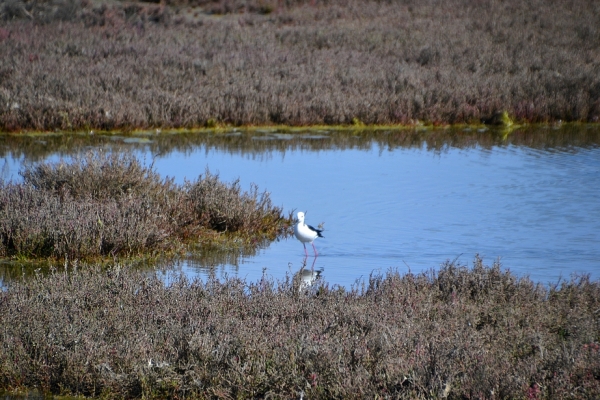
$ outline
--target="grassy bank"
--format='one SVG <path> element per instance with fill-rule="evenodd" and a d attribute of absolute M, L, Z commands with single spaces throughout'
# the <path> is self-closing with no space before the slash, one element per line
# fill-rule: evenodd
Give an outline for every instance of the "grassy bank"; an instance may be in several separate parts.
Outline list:
<path fill-rule="evenodd" d="M 249 192 L 242 191 L 238 181 L 227 185 L 208 171 L 196 180 L 180 185 L 162 177 L 130 155 L 104 154 L 100 152 L 77 157 L 71 162 L 46 162 L 30 165 L 21 171 L 23 183 L 0 182 L 0 257 L 78 259 L 125 256 L 143 256 L 183 252 L 191 245 L 199 244 L 204 246 L 227 245 L 234 239 L 239 246 L 253 247 L 265 239 L 273 239 L 291 223 L 291 217 L 284 218 L 281 208 L 272 205 L 267 191 L 260 193 L 255 185 Z"/>
<path fill-rule="evenodd" d="M 600 117 L 600 8 L 597 1 L 512 0 L 483 2 L 467 0 L 409 2 L 401 1 L 337 0 L 324 2 L 300 1 L 168 1 L 163 6 L 145 3 L 70 1 L 62 3 L 7 1 L 0 8 L 0 130 L 63 130 L 195 127 L 224 124 L 239 125 L 390 124 L 499 122 L 502 110 L 517 121 L 539 122 L 560 120 L 598 122 Z"/>
<path fill-rule="evenodd" d="M 390 270 L 385 276 L 372 276 L 364 286 L 348 291 L 323 284 L 307 293 L 299 290 L 299 281 L 246 283 L 235 279 L 188 282 L 184 277 L 167 286 L 152 274 L 137 272 L 116 266 L 108 270 L 74 269 L 15 283 L 0 295 L 0 387 L 6 389 L 37 388 L 46 392 L 115 398 L 127 397 L 166 398 L 299 398 L 302 391 L 306 398 L 438 398 L 591 399 L 600 393 L 599 321 L 600 285 L 584 277 L 545 288 L 476 259 L 472 268 L 446 264 L 437 273 L 401 275 Z"/>

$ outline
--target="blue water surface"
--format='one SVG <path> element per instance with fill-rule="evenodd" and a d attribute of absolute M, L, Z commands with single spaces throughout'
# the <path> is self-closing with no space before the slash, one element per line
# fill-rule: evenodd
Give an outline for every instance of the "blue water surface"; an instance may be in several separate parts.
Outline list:
<path fill-rule="evenodd" d="M 274 203 L 287 210 L 305 211 L 308 224 L 315 226 L 323 223 L 325 237 L 314 242 L 320 254 L 315 260 L 309 245 L 309 259 L 305 261 L 303 245 L 293 238 L 273 243 L 253 256 L 244 257 L 233 263 L 211 266 L 219 274 L 257 280 L 265 273 L 276 280 L 298 271 L 304 262 L 322 271 L 326 282 L 348 287 L 367 278 L 372 273 L 385 273 L 390 269 L 415 272 L 434 270 L 447 260 L 470 266 L 477 253 L 489 265 L 499 260 L 503 268 L 546 284 L 569 278 L 574 274 L 591 274 L 596 280 L 600 274 L 600 149 L 596 147 L 541 150 L 511 145 L 486 148 L 475 146 L 465 149 L 447 147 L 433 151 L 425 147 L 389 149 L 374 143 L 370 149 L 321 150 L 315 151 L 298 149 L 259 155 L 236 154 L 201 147 L 185 153 L 175 152 L 156 159 L 155 166 L 161 174 L 175 177 L 178 182 L 194 179 L 208 167 L 225 181 L 240 179 L 243 188 L 255 182 L 261 190 L 268 190 Z M 189 261 L 176 266 L 190 276 L 206 276 L 210 268 Z"/>

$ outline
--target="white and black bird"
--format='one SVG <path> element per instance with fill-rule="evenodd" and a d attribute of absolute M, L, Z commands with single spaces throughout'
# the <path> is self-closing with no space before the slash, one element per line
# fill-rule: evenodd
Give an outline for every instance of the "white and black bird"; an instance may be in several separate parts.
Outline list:
<path fill-rule="evenodd" d="M 298 222 L 294 227 L 294 233 L 297 239 L 302 242 L 305 252 L 306 256 L 308 256 L 308 253 L 306 249 L 306 243 L 311 243 L 314 251 L 315 257 L 319 255 L 318 254 L 313 242 L 317 237 L 323 237 L 322 233 L 321 235 L 322 230 L 313 227 L 305 223 L 305 214 L 302 212 L 298 212 L 297 215 Z"/>

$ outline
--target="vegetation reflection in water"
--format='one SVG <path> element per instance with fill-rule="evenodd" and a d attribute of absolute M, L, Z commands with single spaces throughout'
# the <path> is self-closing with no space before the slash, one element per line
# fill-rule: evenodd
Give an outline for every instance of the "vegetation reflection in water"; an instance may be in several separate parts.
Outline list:
<path fill-rule="evenodd" d="M 115 153 L 137 151 L 143 151 L 160 157 L 175 152 L 186 154 L 202 148 L 207 152 L 216 151 L 230 154 L 261 158 L 276 153 L 284 154 L 289 151 L 356 150 L 370 150 L 375 146 L 381 151 L 402 148 L 426 149 L 435 153 L 454 148 L 475 148 L 490 149 L 494 147 L 517 146 L 535 149 L 558 149 L 562 151 L 576 151 L 580 148 L 596 147 L 600 145 L 600 125 L 565 124 L 561 126 L 528 126 L 512 128 L 487 127 L 483 126 L 461 127 L 402 129 L 387 127 L 372 127 L 345 129 L 330 129 L 270 128 L 188 131 L 147 131 L 128 134 L 104 133 L 0 135 L 0 155 L 5 158 L 5 167 L 9 158 L 27 164 L 44 160 L 51 156 L 63 158 L 71 157 L 93 148 Z M 237 266 L 242 257 L 251 257 L 258 249 L 268 246 L 271 241 L 262 241 L 254 246 L 205 247 L 192 250 L 186 257 L 189 267 L 204 269 L 226 264 Z M 29 274 L 32 269 L 48 270 L 45 265 L 27 268 L 23 262 L 19 264 L 5 262 L 0 268 L 5 281 Z"/>
<path fill-rule="evenodd" d="M 209 129 L 197 131 L 143 131 L 126 134 L 117 132 L 101 133 L 0 134 L 0 157 L 22 158 L 26 162 L 35 162 L 52 155 L 64 157 L 79 153 L 87 149 L 101 147 L 108 151 L 129 151 L 133 149 L 147 149 L 153 154 L 167 154 L 175 151 L 185 153 L 202 146 L 208 150 L 217 150 L 233 154 L 256 155 L 297 150 L 317 151 L 324 150 L 371 149 L 374 143 L 382 149 L 409 148 L 421 148 L 425 145 L 428 150 L 438 151 L 448 148 L 479 148 L 490 149 L 495 146 L 524 146 L 536 149 L 589 147 L 600 145 L 600 124 L 564 124 L 560 125 L 534 125 L 511 128 L 479 126 L 467 127 L 429 127 L 400 129 L 392 127 L 371 127 L 346 129 L 308 128 L 255 128 Z"/>

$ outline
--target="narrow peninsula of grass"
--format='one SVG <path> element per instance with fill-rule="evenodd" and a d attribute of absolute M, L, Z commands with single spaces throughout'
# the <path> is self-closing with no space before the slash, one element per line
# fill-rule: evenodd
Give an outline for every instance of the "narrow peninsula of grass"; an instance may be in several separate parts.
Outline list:
<path fill-rule="evenodd" d="M 78 157 L 71 162 L 46 162 L 28 166 L 20 173 L 23 179 L 22 183 L 0 182 L 0 257 L 88 259 L 110 256 L 145 256 L 161 253 L 174 253 L 185 250 L 188 245 L 221 243 L 235 237 L 237 243 L 250 246 L 266 239 L 273 239 L 289 225 L 290 217 L 284 217 L 280 208 L 273 205 L 267 192 L 260 193 L 255 185 L 249 192 L 242 191 L 238 181 L 226 185 L 208 170 L 195 181 L 179 185 L 171 179 L 163 179 L 149 167 L 143 166 L 135 157 L 125 154 L 106 154 L 98 152 Z"/>
<path fill-rule="evenodd" d="M 189 282 L 184 276 L 167 284 L 154 274 L 115 266 L 108 269 L 74 268 L 11 283 L 8 289 L 0 292 L 0 390 L 34 389 L 53 394 L 96 396 L 104 398 L 227 398 L 244 399 L 269 398 L 348 399 L 381 398 L 408 399 L 593 399 L 600 395 L 600 284 L 583 277 L 546 287 L 502 270 L 498 264 L 488 268 L 478 257 L 471 268 L 446 263 L 437 273 L 406 274 L 390 271 L 384 276 L 371 276 L 364 286 L 346 290 L 322 283 L 306 292 L 297 278 L 275 283 L 265 279 L 254 284 L 234 279 Z"/>

